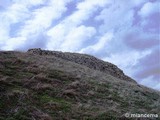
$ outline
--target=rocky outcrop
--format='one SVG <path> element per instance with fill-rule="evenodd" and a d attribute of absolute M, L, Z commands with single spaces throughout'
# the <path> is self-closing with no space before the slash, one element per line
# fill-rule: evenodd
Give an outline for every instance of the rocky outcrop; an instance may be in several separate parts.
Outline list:
<path fill-rule="evenodd" d="M 35 49 L 29 49 L 28 52 L 29 53 L 41 55 L 52 55 L 59 58 L 69 61 L 77 63 L 88 67 L 95 70 L 100 70 L 98 71 L 104 72 L 113 76 L 122 80 L 128 81 L 135 82 L 134 80 L 124 74 L 122 70 L 120 69 L 115 65 L 108 62 L 103 61 L 99 59 L 98 59 L 95 57 L 85 54 L 74 53 L 64 52 L 54 51 L 42 50 L 39 48 Z"/>

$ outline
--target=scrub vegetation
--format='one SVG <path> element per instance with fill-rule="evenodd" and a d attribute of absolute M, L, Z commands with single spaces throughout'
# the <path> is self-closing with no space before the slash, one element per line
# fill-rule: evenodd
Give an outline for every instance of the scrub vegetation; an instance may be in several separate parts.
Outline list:
<path fill-rule="evenodd" d="M 0 52 L 0 120 L 120 120 L 118 119 L 127 120 L 132 118 L 125 118 L 124 114 L 127 113 L 154 114 L 158 114 L 160 117 L 160 92 L 140 85 L 130 79 L 127 81 L 113 75 L 108 72 L 104 72 L 101 70 L 91 68 L 85 65 L 80 64 L 74 61 L 63 59 L 60 57 L 52 55 L 43 55 L 35 54 L 28 52 L 24 53 L 20 52 L 13 52 Z M 86 55 L 81 55 L 82 59 Z"/>

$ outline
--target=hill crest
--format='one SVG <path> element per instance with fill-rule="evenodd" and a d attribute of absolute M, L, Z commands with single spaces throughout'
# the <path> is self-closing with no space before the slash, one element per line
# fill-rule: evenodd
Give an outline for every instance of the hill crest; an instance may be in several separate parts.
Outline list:
<path fill-rule="evenodd" d="M 115 65 L 111 63 L 107 62 L 106 62 L 95 57 L 90 55 L 77 53 L 64 52 L 56 51 L 43 50 L 39 48 L 33 48 L 35 49 L 30 49 L 26 52 L 39 55 L 50 55 L 69 61 L 74 62 L 78 64 L 83 65 L 92 69 L 100 71 L 111 75 L 122 80 L 133 82 L 137 82 L 136 81 L 124 74 L 122 70 L 120 69 Z"/>
<path fill-rule="evenodd" d="M 104 65 L 109 66 L 105 69 L 111 70 L 110 66 L 113 66 L 113 64 L 99 60 L 92 56 L 74 53 L 65 53 L 53 51 L 47 51 L 39 49 L 28 50 L 28 52 L 24 52 L 6 51 L 0 52 L 0 120 L 4 120 L 8 119 L 13 120 L 33 120 L 31 119 L 40 120 L 90 120 L 128 120 L 131 118 L 126 118 L 125 115 L 127 113 L 136 114 L 134 113 L 149 114 L 156 114 L 160 116 L 160 92 L 146 87 L 138 84 L 132 80 L 128 80 L 118 78 L 115 74 L 102 70 L 100 65 Z M 119 68 L 115 67 L 113 70 Z M 95 65 L 90 63 L 96 63 Z"/>

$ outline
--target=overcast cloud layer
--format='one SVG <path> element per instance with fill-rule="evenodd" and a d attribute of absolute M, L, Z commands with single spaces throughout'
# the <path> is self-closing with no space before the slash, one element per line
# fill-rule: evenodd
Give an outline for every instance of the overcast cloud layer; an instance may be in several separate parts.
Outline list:
<path fill-rule="evenodd" d="M 155 89 L 160 90 L 160 26 L 160 2 L 157 0 L 0 0 L 0 50 L 26 50 L 30 48 L 41 47 L 39 48 L 50 50 L 57 50 L 75 52 L 86 53 L 91 54 L 106 61 L 109 61 L 117 65 L 128 75 L 135 79 L 139 83 Z"/>

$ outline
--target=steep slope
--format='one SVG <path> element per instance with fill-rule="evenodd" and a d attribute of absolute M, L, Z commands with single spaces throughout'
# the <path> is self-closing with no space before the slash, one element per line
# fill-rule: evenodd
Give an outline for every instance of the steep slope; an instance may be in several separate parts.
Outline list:
<path fill-rule="evenodd" d="M 139 85 L 133 80 L 125 75 L 122 71 L 114 65 L 97 59 L 97 58 L 87 55 L 78 54 L 74 53 L 63 53 L 54 51 L 45 51 L 38 49 L 32 49 L 25 53 L 19 52 L 0 52 L 0 120 L 4 120 L 8 119 L 15 120 L 84 120 L 102 120 L 131 119 L 129 118 L 125 118 L 124 113 L 131 113 L 160 114 L 160 92 L 153 90 L 143 86 Z"/>

